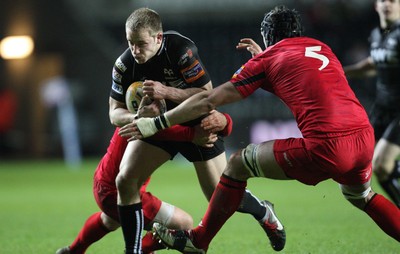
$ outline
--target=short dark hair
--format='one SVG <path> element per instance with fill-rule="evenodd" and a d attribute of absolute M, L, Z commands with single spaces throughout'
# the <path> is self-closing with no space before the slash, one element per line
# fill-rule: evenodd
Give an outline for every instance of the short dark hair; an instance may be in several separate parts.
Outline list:
<path fill-rule="evenodd" d="M 301 24 L 301 20 L 300 16 L 296 10 L 289 10 L 285 5 L 281 5 L 276 7 L 269 12 L 265 14 L 263 20 L 261 24 L 261 32 L 264 37 L 264 41 L 267 47 L 272 45 L 285 38 L 297 37 L 302 35 L 303 29 Z"/>
<path fill-rule="evenodd" d="M 133 31 L 136 31 L 144 28 L 149 29 L 154 33 L 162 32 L 162 24 L 161 19 L 158 13 L 155 11 L 151 9 L 147 8 L 140 8 L 136 10 L 127 18 L 125 26 L 129 29 Z"/>

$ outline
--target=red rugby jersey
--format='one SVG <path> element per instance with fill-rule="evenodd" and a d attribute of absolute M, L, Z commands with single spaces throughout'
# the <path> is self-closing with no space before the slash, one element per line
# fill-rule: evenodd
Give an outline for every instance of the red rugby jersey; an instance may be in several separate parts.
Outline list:
<path fill-rule="evenodd" d="M 347 82 L 341 64 L 330 48 L 325 44 L 315 39 L 304 37 L 287 38 L 268 48 L 263 52 L 250 60 L 235 73 L 231 80 L 243 97 L 247 97 L 259 88 L 269 91 L 279 97 L 291 110 L 304 137 L 324 137 L 364 128 L 370 126 L 367 114 Z"/>

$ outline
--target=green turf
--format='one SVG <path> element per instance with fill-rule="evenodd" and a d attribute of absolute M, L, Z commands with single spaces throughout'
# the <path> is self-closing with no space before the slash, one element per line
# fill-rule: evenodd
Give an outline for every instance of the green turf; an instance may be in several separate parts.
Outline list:
<path fill-rule="evenodd" d="M 85 160 L 81 170 L 69 170 L 59 161 L 44 161 L 0 162 L 0 219 L 0 253 L 5 254 L 33 253 L 38 254 L 54 253 L 57 248 L 71 243 L 87 217 L 97 210 L 92 194 L 92 175 L 98 159 Z M 342 197 L 337 185 L 331 181 L 324 182 L 315 187 L 305 186 L 293 181 L 284 182 L 261 179 L 251 179 L 248 186 L 258 197 L 270 199 L 275 205 L 277 213 L 285 225 L 287 232 L 287 246 L 281 253 L 385 253 L 400 253 L 400 244 L 385 235 L 365 214 L 349 205 Z M 197 182 L 193 168 L 188 164 L 169 163 L 156 172 L 148 189 L 161 198 L 188 211 L 197 223 L 203 215 L 207 204 Z M 236 213 L 225 225 L 211 244 L 208 253 L 230 253 L 234 254 L 261 253 L 273 253 L 262 230 L 251 216 Z M 108 235 L 89 249 L 87 253 L 106 254 L 123 252 L 122 232 L 119 230 Z M 173 251 L 160 251 L 157 253 L 178 253 Z M 380 188 L 374 183 L 375 190 L 381 192 Z"/>

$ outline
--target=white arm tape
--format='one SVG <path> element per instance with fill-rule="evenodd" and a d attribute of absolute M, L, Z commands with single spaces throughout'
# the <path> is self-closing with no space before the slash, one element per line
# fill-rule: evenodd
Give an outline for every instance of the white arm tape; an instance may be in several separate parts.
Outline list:
<path fill-rule="evenodd" d="M 149 137 L 153 135 L 158 132 L 158 130 L 155 124 L 154 119 L 155 118 L 141 118 L 136 121 L 136 124 L 139 130 L 144 138 Z"/>

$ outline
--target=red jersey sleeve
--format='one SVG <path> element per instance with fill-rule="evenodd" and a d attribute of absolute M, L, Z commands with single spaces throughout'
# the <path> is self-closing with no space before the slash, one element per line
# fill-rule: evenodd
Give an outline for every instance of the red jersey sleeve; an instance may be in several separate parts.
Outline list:
<path fill-rule="evenodd" d="M 249 96 L 253 93 L 259 88 L 269 91 L 271 91 L 269 83 L 266 79 L 266 75 L 265 73 L 263 60 L 262 53 L 250 60 L 245 64 L 238 70 L 234 74 L 230 81 L 235 87 L 241 95 L 245 98 Z"/>
<path fill-rule="evenodd" d="M 230 135 L 232 131 L 233 123 L 232 119 L 229 114 L 225 113 L 222 114 L 226 117 L 227 121 L 227 123 L 225 127 L 221 132 L 220 130 L 220 134 L 223 136 L 228 136 Z"/>

